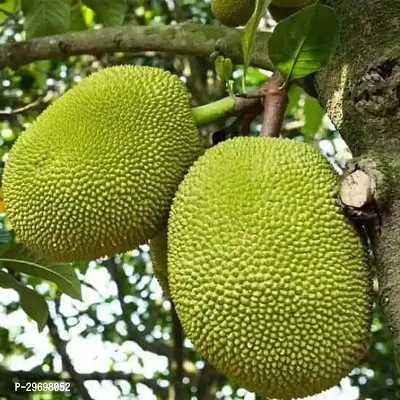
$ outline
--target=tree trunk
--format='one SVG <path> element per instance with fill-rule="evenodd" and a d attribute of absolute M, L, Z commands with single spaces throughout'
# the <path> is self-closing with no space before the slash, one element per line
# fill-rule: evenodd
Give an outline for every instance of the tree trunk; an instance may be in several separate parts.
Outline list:
<path fill-rule="evenodd" d="M 318 95 L 332 120 L 348 144 L 354 156 L 371 158 L 375 159 L 388 180 L 389 200 L 380 211 L 381 221 L 380 231 L 375 234 L 373 240 L 376 256 L 378 277 L 381 302 L 393 337 L 396 354 L 400 357 L 400 0 L 328 0 L 327 4 L 333 6 L 337 11 L 342 27 L 340 47 L 328 66 L 316 76 L 315 82 Z"/>

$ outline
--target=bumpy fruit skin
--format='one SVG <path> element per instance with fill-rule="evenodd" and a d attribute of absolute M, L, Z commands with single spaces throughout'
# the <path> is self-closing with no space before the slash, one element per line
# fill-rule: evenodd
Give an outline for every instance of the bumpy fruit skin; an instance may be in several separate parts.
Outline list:
<path fill-rule="evenodd" d="M 169 296 L 168 277 L 168 270 L 167 253 L 168 239 L 167 230 L 165 229 L 159 233 L 152 239 L 150 241 L 150 254 L 154 272 L 157 279 L 165 295 Z"/>
<path fill-rule="evenodd" d="M 271 0 L 271 4 L 281 7 L 296 8 L 301 8 L 316 2 L 316 0 Z"/>
<path fill-rule="evenodd" d="M 213 14 L 215 18 L 223 24 L 230 27 L 234 27 L 246 24 L 252 15 L 254 11 L 255 7 L 255 0 L 211 0 L 211 9 Z"/>
<path fill-rule="evenodd" d="M 200 153 L 200 141 L 192 115 L 186 88 L 176 76 L 157 68 L 129 66 L 119 66 L 102 70 L 85 79 L 54 102 L 21 136 L 11 150 L 4 174 L 3 183 L 6 211 L 19 239 L 32 250 L 46 258 L 62 261 L 82 261 L 126 251 L 146 242 L 165 225 L 169 208 L 176 190 L 188 168 Z"/>
<path fill-rule="evenodd" d="M 367 351 L 371 313 L 371 282 L 366 264 L 366 255 L 360 239 L 352 225 L 345 219 L 336 200 L 338 179 L 327 161 L 309 145 L 291 140 L 254 137 L 242 137 L 226 141 L 210 149 L 190 168 L 175 197 L 169 222 L 169 284 L 170 292 L 186 334 L 204 357 L 219 370 L 234 379 L 239 385 L 264 397 L 288 400 L 316 394 L 335 385 L 360 362 Z"/>

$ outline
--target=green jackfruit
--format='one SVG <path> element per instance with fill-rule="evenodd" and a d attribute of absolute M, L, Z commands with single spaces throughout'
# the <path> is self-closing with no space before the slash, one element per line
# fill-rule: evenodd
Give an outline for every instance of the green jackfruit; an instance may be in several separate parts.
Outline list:
<path fill-rule="evenodd" d="M 211 9 L 213 14 L 215 18 L 225 25 L 230 27 L 234 27 L 246 24 L 252 15 L 255 9 L 255 0 L 211 0 Z"/>
<path fill-rule="evenodd" d="M 59 261 L 82 261 L 126 251 L 146 242 L 165 226 L 169 209 L 175 192 L 187 169 L 200 153 L 201 147 L 197 129 L 193 118 L 186 88 L 176 76 L 157 68 L 132 66 L 119 66 L 102 70 L 85 79 L 54 102 L 19 138 L 11 151 L 5 168 L 3 183 L 6 211 L 19 239 L 29 248 L 44 257 Z"/>
<path fill-rule="evenodd" d="M 167 230 L 165 229 L 156 235 L 154 238 L 150 240 L 150 253 L 154 272 L 157 279 L 165 295 L 169 295 L 168 281 L 167 252 Z"/>
<path fill-rule="evenodd" d="M 337 201 L 338 179 L 328 162 L 311 146 L 294 140 L 256 137 L 241 137 L 223 142 L 210 149 L 194 163 L 179 188 L 174 200 L 169 221 L 168 264 L 170 293 L 185 332 L 202 355 L 216 368 L 247 389 L 265 397 L 287 400 L 316 394 L 335 385 L 360 362 L 367 350 L 371 315 L 371 284 L 363 244 L 355 229 L 344 216 Z"/>

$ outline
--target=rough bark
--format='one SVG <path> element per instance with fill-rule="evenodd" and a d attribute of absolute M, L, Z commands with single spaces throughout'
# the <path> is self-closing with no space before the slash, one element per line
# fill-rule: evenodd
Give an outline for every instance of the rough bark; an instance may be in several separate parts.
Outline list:
<path fill-rule="evenodd" d="M 327 4 L 335 7 L 342 25 L 341 43 L 337 52 L 327 67 L 317 75 L 315 81 L 319 98 L 333 121 L 347 142 L 355 157 L 374 157 L 384 169 L 389 185 L 389 200 L 381 210 L 381 223 L 380 232 L 376 232 L 373 238 L 377 260 L 377 267 L 381 301 L 392 334 L 397 355 L 400 356 L 400 125 L 400 0 L 328 0 Z"/>

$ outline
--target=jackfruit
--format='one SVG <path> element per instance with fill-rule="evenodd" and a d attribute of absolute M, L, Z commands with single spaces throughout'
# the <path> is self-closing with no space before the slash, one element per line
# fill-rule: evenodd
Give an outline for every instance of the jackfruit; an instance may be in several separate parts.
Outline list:
<path fill-rule="evenodd" d="M 165 295 L 169 295 L 168 281 L 167 246 L 168 241 L 167 236 L 167 228 L 158 233 L 154 238 L 150 240 L 150 252 L 153 268 L 156 278 L 160 285 Z"/>
<path fill-rule="evenodd" d="M 211 0 L 211 9 L 214 16 L 218 21 L 225 25 L 230 27 L 234 27 L 246 24 L 252 15 L 255 9 L 255 0 Z"/>
<path fill-rule="evenodd" d="M 316 2 L 316 0 L 272 0 L 271 3 L 272 4 L 279 7 L 297 8 L 301 8 Z"/>
<path fill-rule="evenodd" d="M 287 139 L 255 137 L 239 137 L 221 143 L 209 150 L 193 164 L 178 190 L 172 206 L 168 231 L 168 268 L 170 293 L 185 332 L 200 353 L 217 369 L 234 379 L 239 385 L 264 397 L 287 400 L 316 394 L 335 385 L 360 362 L 368 348 L 371 313 L 371 281 L 367 266 L 367 256 L 361 240 L 355 229 L 342 213 L 337 199 L 338 179 L 328 162 L 317 151 L 307 144 Z"/>
<path fill-rule="evenodd" d="M 146 242 L 165 226 L 168 213 L 175 191 L 191 163 L 197 158 L 201 150 L 199 135 L 193 118 L 186 88 L 176 76 L 157 68 L 133 66 L 116 66 L 93 74 L 68 91 L 43 112 L 31 126 L 20 136 L 10 152 L 3 178 L 3 187 L 7 214 L 18 237 L 26 246 L 43 257 L 58 261 L 82 261 L 126 251 Z"/>

